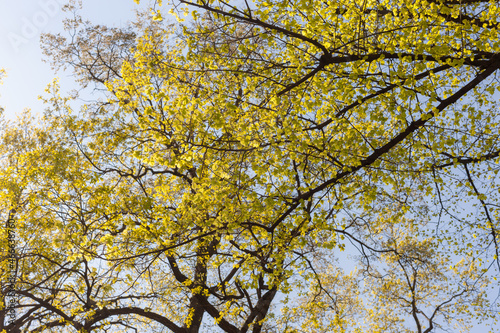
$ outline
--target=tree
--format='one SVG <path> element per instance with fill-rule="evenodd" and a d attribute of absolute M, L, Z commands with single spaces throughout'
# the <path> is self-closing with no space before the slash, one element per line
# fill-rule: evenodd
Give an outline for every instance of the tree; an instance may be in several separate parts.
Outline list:
<path fill-rule="evenodd" d="M 497 102 L 499 58 L 498 4 L 484 1 L 365 1 L 361 3 L 342 1 L 258 1 L 234 5 L 221 1 L 173 1 L 174 15 L 192 14 L 192 22 L 182 25 L 163 25 L 161 10 L 153 17 L 145 15 L 127 30 L 93 26 L 76 16 L 69 23 L 72 38 L 45 35 L 44 46 L 56 65 L 70 65 L 84 87 L 91 83 L 105 95 L 75 112 L 53 84 L 45 118 L 34 139 L 19 138 L 16 145 L 4 143 L 4 162 L 33 161 L 4 171 L 3 179 L 11 180 L 30 200 L 9 201 L 20 227 L 18 316 L 11 331 L 91 332 L 104 331 L 204 332 L 214 327 L 225 332 L 358 332 L 362 331 L 437 332 L 458 326 L 465 331 L 477 321 L 496 320 L 499 314 L 487 294 L 499 269 L 498 169 L 499 153 Z M 344 249 L 360 251 L 351 261 L 358 269 L 352 272 L 338 259 Z M 10 186 L 2 194 L 15 199 Z"/>

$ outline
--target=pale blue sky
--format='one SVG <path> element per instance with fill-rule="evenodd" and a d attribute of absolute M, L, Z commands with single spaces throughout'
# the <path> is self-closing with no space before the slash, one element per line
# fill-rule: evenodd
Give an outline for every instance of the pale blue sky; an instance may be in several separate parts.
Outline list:
<path fill-rule="evenodd" d="M 4 68 L 7 72 L 7 76 L 0 87 L 0 106 L 4 106 L 6 118 L 12 119 L 25 108 L 31 108 L 34 113 L 43 111 L 43 104 L 38 100 L 38 96 L 43 94 L 45 88 L 56 76 L 48 63 L 42 62 L 42 56 L 39 39 L 41 32 L 62 32 L 62 21 L 66 14 L 62 10 L 62 6 L 67 0 L 24 0 L 16 1 L 0 0 L 0 68 Z M 117 26 L 122 26 L 135 17 L 135 11 L 138 7 L 133 0 L 83 0 L 83 6 L 82 15 L 93 22 Z M 57 73 L 64 90 L 71 90 L 74 86 L 71 77 L 64 73 Z"/>

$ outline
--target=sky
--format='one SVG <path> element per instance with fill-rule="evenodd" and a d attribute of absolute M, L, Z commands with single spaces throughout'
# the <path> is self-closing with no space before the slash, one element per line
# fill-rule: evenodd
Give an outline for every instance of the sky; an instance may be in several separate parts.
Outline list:
<path fill-rule="evenodd" d="M 42 102 L 38 100 L 38 96 L 43 94 L 46 86 L 57 76 L 60 80 L 61 84 L 68 91 L 76 87 L 69 73 L 54 73 L 49 64 L 42 61 L 44 57 L 40 48 L 40 33 L 53 33 L 62 32 L 63 25 L 62 21 L 67 14 L 61 9 L 66 0 L 24 0 L 18 1 L 0 0 L 0 68 L 6 69 L 6 75 L 0 88 L 0 104 L 5 110 L 6 118 L 13 119 L 26 108 L 30 108 L 33 113 L 39 113 L 43 111 L 44 107 Z M 132 0 L 85 0 L 82 4 L 82 16 L 95 23 L 117 26 L 123 26 L 135 17 L 135 9 L 140 7 Z"/>

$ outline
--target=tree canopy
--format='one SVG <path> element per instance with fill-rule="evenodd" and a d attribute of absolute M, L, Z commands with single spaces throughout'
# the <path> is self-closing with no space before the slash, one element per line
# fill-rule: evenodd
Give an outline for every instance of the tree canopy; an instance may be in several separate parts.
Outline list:
<path fill-rule="evenodd" d="M 93 93 L 79 108 L 71 97 L 60 96 L 57 80 L 47 88 L 45 115 L 38 120 L 26 112 L 16 123 L 4 123 L 0 143 L 1 173 L 2 259 L 0 329 L 4 332 L 286 332 L 421 332 L 468 331 L 482 322 L 494 329 L 498 319 L 500 217 L 499 136 L 500 3 L 482 0 L 246 1 L 160 1 L 126 28 L 95 26 L 74 14 L 66 23 L 68 34 L 43 35 L 42 46 L 55 68 L 71 69 L 80 85 Z M 15 268 L 9 267 L 9 235 L 15 225 Z M 6 294 L 8 275 L 16 275 L 15 302 Z M 15 320 L 8 321 L 8 304 L 14 304 Z M 166 20 L 171 13 L 177 18 L 174 24 Z"/>

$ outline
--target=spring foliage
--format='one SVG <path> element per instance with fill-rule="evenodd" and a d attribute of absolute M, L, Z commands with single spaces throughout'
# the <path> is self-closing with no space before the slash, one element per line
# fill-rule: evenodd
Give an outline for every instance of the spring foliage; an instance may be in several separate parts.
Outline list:
<path fill-rule="evenodd" d="M 76 112 L 70 98 L 61 97 L 56 82 L 47 89 L 47 111 L 39 125 L 26 113 L 17 123 L 4 125 L 1 135 L 1 181 L 2 219 L 13 217 L 16 225 L 17 318 L 8 327 L 6 297 L 2 297 L 3 332 L 208 332 L 211 328 L 226 332 L 412 332 L 467 331 L 481 322 L 494 327 L 499 314 L 492 293 L 498 292 L 500 211 L 498 171 L 500 149 L 499 130 L 500 6 L 497 1 L 469 0 L 260 1 L 231 3 L 205 0 L 156 3 L 150 15 L 140 15 L 137 22 L 123 29 L 94 26 L 76 16 L 66 22 L 72 36 L 44 35 L 42 45 L 56 67 L 70 67 L 81 85 L 102 94 Z M 2 282 L 8 273 L 6 236 L 4 246 Z M 171 13 L 178 19 L 174 25 L 164 23 Z"/>

